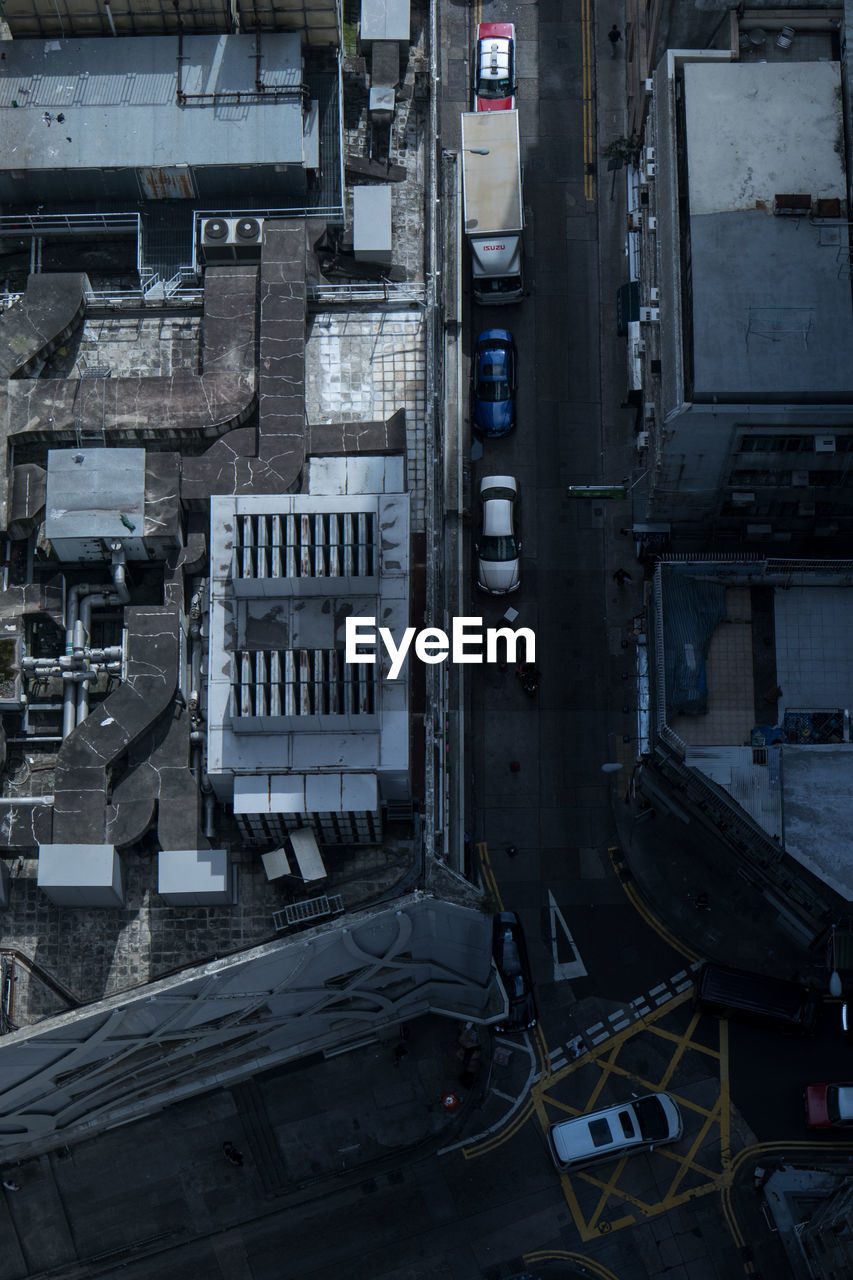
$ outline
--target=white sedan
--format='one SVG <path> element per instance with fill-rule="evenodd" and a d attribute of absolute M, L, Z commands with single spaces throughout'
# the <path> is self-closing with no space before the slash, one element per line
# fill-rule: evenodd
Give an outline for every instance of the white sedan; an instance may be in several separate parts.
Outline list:
<path fill-rule="evenodd" d="M 515 591 L 520 585 L 520 558 L 521 544 L 516 535 L 516 505 L 518 494 L 517 484 L 513 476 L 484 476 L 480 484 L 481 515 L 481 536 L 475 546 L 477 561 L 476 583 L 479 589 L 493 595 L 504 595 Z"/>

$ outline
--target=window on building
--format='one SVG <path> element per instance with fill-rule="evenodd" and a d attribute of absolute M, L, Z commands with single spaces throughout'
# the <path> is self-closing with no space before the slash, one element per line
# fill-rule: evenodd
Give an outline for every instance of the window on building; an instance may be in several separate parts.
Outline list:
<path fill-rule="evenodd" d="M 758 486 L 786 487 L 791 485 L 792 474 L 790 470 L 777 470 L 768 468 L 764 470 L 752 469 L 736 469 L 730 473 L 728 484 L 737 488 L 752 488 Z"/>

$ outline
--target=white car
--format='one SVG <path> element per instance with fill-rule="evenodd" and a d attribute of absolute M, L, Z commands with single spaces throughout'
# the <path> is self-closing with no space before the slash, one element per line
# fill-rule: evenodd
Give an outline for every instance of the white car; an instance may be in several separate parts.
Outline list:
<path fill-rule="evenodd" d="M 548 1144 L 556 1167 L 563 1173 L 614 1159 L 643 1150 L 650 1150 L 659 1145 L 677 1141 L 682 1135 L 683 1123 L 677 1104 L 668 1093 L 656 1093 L 643 1096 L 630 1102 L 586 1114 L 551 1126 L 548 1133 Z"/>
<path fill-rule="evenodd" d="M 480 483 L 481 514 L 481 535 L 475 546 L 477 561 L 476 585 L 480 590 L 493 595 L 504 595 L 515 591 L 520 585 L 520 557 L 521 544 L 516 535 L 516 503 L 518 495 L 517 483 L 512 476 L 485 476 Z"/>

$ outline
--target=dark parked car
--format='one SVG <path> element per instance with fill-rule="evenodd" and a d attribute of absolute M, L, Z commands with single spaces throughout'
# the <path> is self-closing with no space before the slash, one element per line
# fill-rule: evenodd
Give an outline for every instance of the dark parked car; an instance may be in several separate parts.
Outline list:
<path fill-rule="evenodd" d="M 493 930 L 493 957 L 503 983 L 509 1002 L 508 1012 L 503 1022 L 496 1025 L 496 1030 L 509 1032 L 529 1030 L 536 1025 L 537 1016 L 524 934 L 518 915 L 513 912 L 502 912 L 495 915 Z"/>
<path fill-rule="evenodd" d="M 473 364 L 472 410 L 474 427 L 486 436 L 501 436 L 510 432 L 515 425 L 516 349 L 512 334 L 506 330 L 495 329 L 481 332 L 476 341 Z"/>

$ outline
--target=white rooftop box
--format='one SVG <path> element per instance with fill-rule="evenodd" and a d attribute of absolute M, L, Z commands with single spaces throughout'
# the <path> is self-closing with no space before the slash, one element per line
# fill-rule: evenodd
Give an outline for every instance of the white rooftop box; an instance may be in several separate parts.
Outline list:
<path fill-rule="evenodd" d="M 223 849 L 192 850 L 161 850 L 158 856 L 158 893 L 172 906 L 186 905 L 205 906 L 230 904 L 232 900 L 227 850 Z"/>
<path fill-rule="evenodd" d="M 392 247 L 391 202 L 391 185 L 373 186 L 355 186 L 353 194 L 354 254 L 356 259 L 390 264 Z"/>
<path fill-rule="evenodd" d="M 54 905 L 70 907 L 122 907 L 124 903 L 123 868 L 118 854 L 112 844 L 54 844 L 39 846 L 38 885 Z"/>
<path fill-rule="evenodd" d="M 371 45 L 373 41 L 393 41 L 408 45 L 410 38 L 410 0 L 362 0 L 360 20 L 360 37 L 362 48 Z"/>

